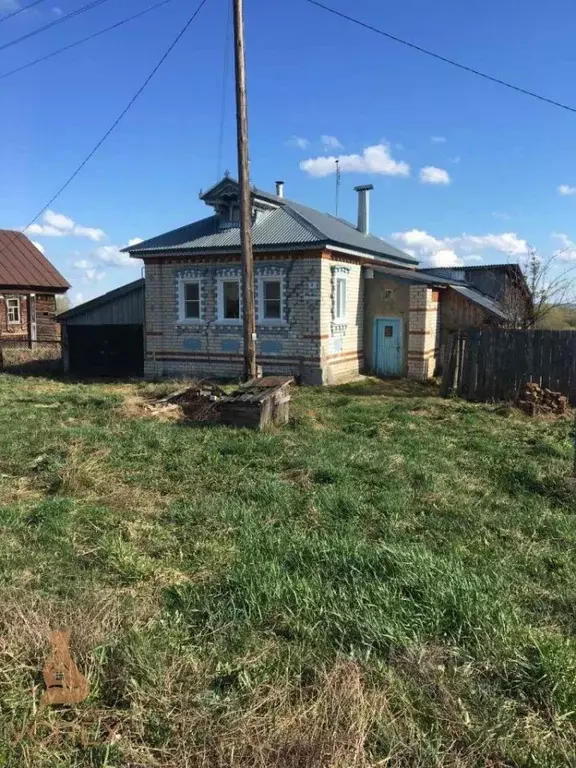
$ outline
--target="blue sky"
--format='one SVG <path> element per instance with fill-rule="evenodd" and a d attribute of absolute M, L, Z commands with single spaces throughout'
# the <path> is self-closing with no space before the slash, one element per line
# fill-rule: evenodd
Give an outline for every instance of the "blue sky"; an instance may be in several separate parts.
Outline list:
<path fill-rule="evenodd" d="M 245 0 L 252 177 L 255 184 L 273 191 L 275 178 L 286 180 L 286 196 L 333 213 L 335 180 L 328 157 L 342 156 L 341 215 L 355 221 L 355 184 L 374 183 L 371 230 L 435 264 L 496 262 L 521 259 L 529 242 L 546 254 L 565 247 L 562 259 L 576 261 L 576 115 L 486 82 L 338 19 L 302 0 Z M 221 101 L 229 0 L 211 0 L 127 117 L 30 235 L 72 284 L 71 300 L 86 299 L 139 276 L 141 265 L 126 266 L 117 249 L 135 238 L 146 238 L 207 215 L 197 193 L 217 180 Z M 130 24 L 0 82 L 0 227 L 22 228 L 62 184 L 121 111 L 196 6 L 196 0 L 176 0 Z M 516 1 L 464 3 L 460 0 L 385 2 L 381 0 L 325 0 L 331 6 L 475 68 L 576 106 L 576 55 L 573 42 L 576 8 L 574 0 L 556 0 L 546 5 Z M 109 0 L 97 8 L 0 53 L 0 74 L 152 5 L 156 0 Z M 0 46 L 84 4 L 88 0 L 47 0 L 36 8 L 0 24 Z M 222 170 L 236 171 L 232 60 L 229 59 Z M 31 0 L 0 0 L 4 12 Z"/>

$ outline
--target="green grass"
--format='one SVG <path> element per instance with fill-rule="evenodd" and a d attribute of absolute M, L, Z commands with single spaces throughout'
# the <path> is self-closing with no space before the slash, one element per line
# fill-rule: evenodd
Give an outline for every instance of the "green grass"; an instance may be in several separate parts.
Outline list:
<path fill-rule="evenodd" d="M 294 389 L 291 425 L 265 434 L 225 428 L 199 428 L 142 417 L 137 398 L 168 389 L 166 384 L 77 384 L 4 375 L 0 385 L 0 766 L 40 768 L 167 766 L 171 768 L 381 766 L 576 766 L 576 501 L 570 481 L 572 461 L 571 420 L 531 419 L 507 407 L 441 400 L 433 387 L 368 381 L 331 389 Z M 78 707 L 37 712 L 49 629 L 71 626 L 74 657 L 92 685 L 89 699 Z"/>

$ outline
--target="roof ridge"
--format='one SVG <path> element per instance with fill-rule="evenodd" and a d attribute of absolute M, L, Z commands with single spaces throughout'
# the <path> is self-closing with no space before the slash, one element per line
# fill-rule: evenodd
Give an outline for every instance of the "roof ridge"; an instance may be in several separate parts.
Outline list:
<path fill-rule="evenodd" d="M 293 218 L 299 223 L 303 224 L 311 233 L 322 240 L 327 240 L 325 233 L 324 233 L 316 227 L 308 220 L 304 216 L 294 209 L 290 203 L 286 204 L 288 205 L 284 205 L 284 210 Z"/>

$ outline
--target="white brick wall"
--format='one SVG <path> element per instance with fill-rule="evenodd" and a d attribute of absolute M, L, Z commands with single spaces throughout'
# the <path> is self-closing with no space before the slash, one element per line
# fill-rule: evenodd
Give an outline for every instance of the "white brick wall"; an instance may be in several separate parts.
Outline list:
<path fill-rule="evenodd" d="M 439 295 L 437 291 L 423 285 L 410 285 L 410 292 L 409 335 L 408 344 L 408 377 L 423 380 L 431 378 L 436 367 L 439 343 Z"/>
<path fill-rule="evenodd" d="M 307 252 L 287 254 L 258 254 L 255 258 L 255 274 L 269 268 L 283 273 L 285 277 L 285 325 L 276 327 L 257 324 L 257 361 L 266 374 L 281 373 L 296 375 L 305 383 L 318 384 L 336 383 L 356 376 L 362 366 L 364 317 L 362 267 L 352 259 L 341 258 L 332 253 Z M 214 259 L 183 258 L 165 255 L 146 262 L 146 348 L 145 375 L 152 378 L 172 376 L 219 377 L 239 378 L 243 371 L 243 334 L 241 325 L 227 325 L 217 322 L 217 278 L 222 269 L 239 270 L 240 256 L 219 257 Z M 203 323 L 188 325 L 178 322 L 177 276 L 190 269 L 202 280 Z M 347 270 L 347 323 L 334 326 L 332 309 L 333 267 Z"/>
<path fill-rule="evenodd" d="M 221 377 L 239 378 L 243 371 L 243 333 L 241 324 L 225 324 L 217 321 L 217 279 L 222 269 L 238 270 L 240 266 L 239 256 L 232 256 L 203 261 L 196 258 L 178 258 L 164 256 L 146 264 L 146 351 L 145 374 L 150 377 L 174 376 Z M 266 374 L 287 373 L 299 376 L 304 382 L 322 384 L 320 332 L 321 260 L 319 252 L 294 255 L 284 254 L 258 255 L 255 259 L 255 274 L 272 270 L 284 274 L 285 286 L 284 302 L 286 323 L 280 326 L 268 326 L 257 323 L 257 361 Z M 192 268 L 202 281 L 203 322 L 195 325 L 178 323 L 177 288 L 179 274 Z"/>
<path fill-rule="evenodd" d="M 340 257 L 336 252 L 328 252 L 322 262 L 322 298 L 320 318 L 320 325 L 323 382 L 328 385 L 348 380 L 358 375 L 363 364 L 364 306 L 364 289 L 361 265 L 351 258 Z M 343 324 L 337 324 L 333 322 L 334 288 L 335 271 L 347 270 L 347 321 Z"/>

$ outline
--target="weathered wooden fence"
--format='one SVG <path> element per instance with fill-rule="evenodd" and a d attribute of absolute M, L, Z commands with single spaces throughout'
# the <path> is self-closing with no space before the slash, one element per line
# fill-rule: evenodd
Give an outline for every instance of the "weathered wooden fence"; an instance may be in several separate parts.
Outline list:
<path fill-rule="evenodd" d="M 470 400 L 483 401 L 498 400 L 515 401 L 524 385 L 530 381 L 566 395 L 572 404 L 576 404 L 576 331 L 534 331 L 473 329 L 468 331 L 451 334 L 447 343 L 441 392 L 444 396 L 455 394 Z"/>

